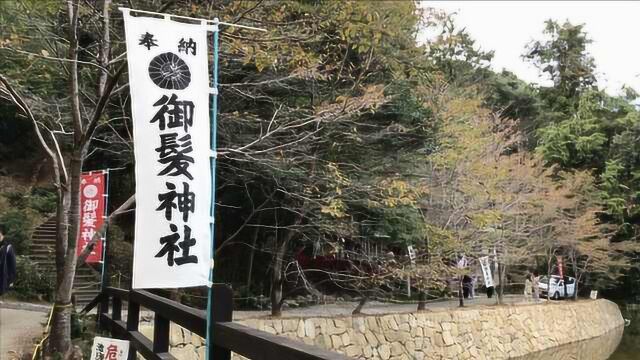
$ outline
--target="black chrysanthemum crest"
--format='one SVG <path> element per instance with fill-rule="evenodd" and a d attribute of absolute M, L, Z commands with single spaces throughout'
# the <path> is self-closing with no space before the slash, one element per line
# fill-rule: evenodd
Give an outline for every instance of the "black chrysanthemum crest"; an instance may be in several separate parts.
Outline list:
<path fill-rule="evenodd" d="M 186 88 L 189 86 L 191 79 L 191 74 L 188 65 L 177 55 L 170 52 L 166 52 L 158 55 L 151 60 L 148 71 L 151 79 L 156 85 L 164 89 L 175 90 L 181 90 Z"/>

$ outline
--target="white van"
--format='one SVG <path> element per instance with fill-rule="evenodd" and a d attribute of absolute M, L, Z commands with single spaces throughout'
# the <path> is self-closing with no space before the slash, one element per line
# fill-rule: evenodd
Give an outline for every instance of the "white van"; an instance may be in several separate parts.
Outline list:
<path fill-rule="evenodd" d="M 565 294 L 565 287 L 564 280 L 560 276 L 556 275 L 551 275 L 550 279 L 546 276 L 541 276 L 539 280 L 539 285 L 540 291 L 542 296 L 546 296 L 547 292 L 549 293 L 551 298 L 555 300 L 562 298 L 573 297 L 575 292 L 575 277 L 567 277 L 566 288 L 567 294 Z M 549 284 L 549 290 L 546 288 Z"/>

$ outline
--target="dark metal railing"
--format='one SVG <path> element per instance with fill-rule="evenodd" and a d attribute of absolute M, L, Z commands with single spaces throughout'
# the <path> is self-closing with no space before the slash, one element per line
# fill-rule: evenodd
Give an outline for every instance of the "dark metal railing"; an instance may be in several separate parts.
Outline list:
<path fill-rule="evenodd" d="M 171 360 L 176 358 L 169 353 L 170 341 L 170 323 L 172 322 L 204 338 L 206 336 L 207 324 L 205 311 L 190 307 L 143 290 L 127 290 L 111 287 L 107 287 L 81 311 L 85 313 L 98 306 L 98 321 L 100 329 L 109 331 L 113 337 L 130 341 L 129 360 L 136 360 L 136 352 L 148 360 Z M 213 285 L 213 314 L 214 322 L 210 324 L 213 337 L 213 345 L 208 350 L 210 359 L 221 360 L 230 360 L 232 351 L 249 359 L 264 360 L 342 360 L 351 359 L 346 356 L 284 337 L 274 335 L 232 322 L 233 300 L 232 290 L 226 285 Z M 138 330 L 141 306 L 154 312 L 154 322 L 153 339 L 149 339 Z M 127 316 L 126 321 L 122 319 L 123 300 L 127 302 Z M 111 314 L 107 312 L 111 307 Z"/>

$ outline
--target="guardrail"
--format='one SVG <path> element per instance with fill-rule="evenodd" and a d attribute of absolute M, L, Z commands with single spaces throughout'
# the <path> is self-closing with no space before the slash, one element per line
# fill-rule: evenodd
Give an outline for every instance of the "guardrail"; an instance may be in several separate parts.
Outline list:
<path fill-rule="evenodd" d="M 177 359 L 169 351 L 170 323 L 172 322 L 204 338 L 207 330 L 206 311 L 190 307 L 143 290 L 127 290 L 111 287 L 107 287 L 81 311 L 85 313 L 98 306 L 98 322 L 100 329 L 109 331 L 112 337 L 130 341 L 129 360 L 135 360 L 137 352 L 148 360 L 168 360 Z M 249 359 L 264 360 L 343 360 L 351 359 L 341 354 L 309 345 L 284 337 L 274 335 L 232 322 L 233 303 L 232 290 L 226 285 L 214 285 L 212 306 L 214 322 L 210 324 L 213 337 L 213 345 L 208 350 L 210 359 L 221 360 L 230 360 L 232 351 Z M 154 324 L 153 339 L 149 339 L 138 330 L 140 311 L 141 306 L 154 312 Z M 126 321 L 122 319 L 123 300 L 128 303 Z"/>

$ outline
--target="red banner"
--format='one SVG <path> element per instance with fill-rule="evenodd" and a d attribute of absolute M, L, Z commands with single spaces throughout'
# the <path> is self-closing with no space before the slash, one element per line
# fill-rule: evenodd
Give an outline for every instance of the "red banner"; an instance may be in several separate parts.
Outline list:
<path fill-rule="evenodd" d="M 562 278 L 564 278 L 563 260 L 563 257 L 561 256 L 556 256 L 557 260 L 557 263 L 559 275 Z"/>
<path fill-rule="evenodd" d="M 104 222 L 105 208 L 105 182 L 106 178 L 104 172 L 100 171 L 98 172 L 84 173 L 81 178 L 80 193 L 81 191 L 80 204 L 80 230 L 77 242 L 77 254 L 79 255 L 85 248 L 102 226 Z M 90 255 L 86 258 L 86 262 L 91 263 L 100 262 L 102 259 L 102 239 L 97 241 Z"/>

